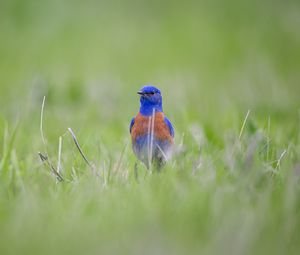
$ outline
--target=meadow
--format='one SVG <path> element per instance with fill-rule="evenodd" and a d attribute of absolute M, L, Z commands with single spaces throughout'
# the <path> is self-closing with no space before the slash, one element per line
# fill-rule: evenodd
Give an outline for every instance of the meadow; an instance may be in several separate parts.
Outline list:
<path fill-rule="evenodd" d="M 300 5 L 298 0 L 278 1 L 240 1 L 236 0 L 190 1 L 72 1 L 2 0 L 0 6 L 0 254 L 299 254 L 300 248 Z M 139 107 L 138 89 L 144 84 L 153 84 L 161 89 L 164 101 L 164 111 L 174 125 L 177 153 L 160 173 L 148 171 L 135 157 L 131 149 L 129 126 L 131 118 L 137 114 Z M 67 128 L 72 128 L 85 155 L 93 167 L 86 164 L 75 145 Z M 50 162 L 63 178 L 59 181 L 49 166 Z M 39 152 L 48 157 L 46 162 L 40 161 Z"/>

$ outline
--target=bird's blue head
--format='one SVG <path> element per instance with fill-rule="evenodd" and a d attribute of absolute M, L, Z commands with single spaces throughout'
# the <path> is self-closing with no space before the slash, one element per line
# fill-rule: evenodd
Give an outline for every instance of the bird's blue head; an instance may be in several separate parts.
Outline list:
<path fill-rule="evenodd" d="M 153 86 L 148 85 L 143 87 L 137 92 L 140 96 L 140 112 L 142 115 L 149 116 L 153 114 L 153 109 L 157 112 L 161 112 L 163 111 L 162 106 L 162 98 L 161 93 L 159 89 Z"/>

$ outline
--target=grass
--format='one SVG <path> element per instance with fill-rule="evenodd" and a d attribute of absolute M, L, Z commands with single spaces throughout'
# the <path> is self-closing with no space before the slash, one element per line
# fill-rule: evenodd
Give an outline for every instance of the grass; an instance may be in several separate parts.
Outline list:
<path fill-rule="evenodd" d="M 299 176 L 300 172 L 300 137 L 299 72 L 300 62 L 299 1 L 276 2 L 272 1 L 189 1 L 183 4 L 175 1 L 153 1 L 99 2 L 15 0 L 0 2 L 0 29 L 2 36 L 0 47 L 0 150 L 0 254 L 97 254 L 101 253 L 116 254 L 299 254 L 300 204 Z M 161 88 L 164 98 L 164 109 L 175 128 L 175 137 L 178 153 L 160 174 L 147 172 L 144 166 L 136 161 L 131 149 L 128 124 L 138 109 L 137 90 L 145 83 L 151 83 Z M 60 182 L 47 163 L 41 161 L 38 152 L 48 155 L 51 163 L 63 178 Z M 93 167 L 87 165 L 78 151 L 68 128 L 72 129 L 84 154 Z M 40 113 L 44 95 L 46 99 L 43 118 L 44 142 L 40 132 Z"/>

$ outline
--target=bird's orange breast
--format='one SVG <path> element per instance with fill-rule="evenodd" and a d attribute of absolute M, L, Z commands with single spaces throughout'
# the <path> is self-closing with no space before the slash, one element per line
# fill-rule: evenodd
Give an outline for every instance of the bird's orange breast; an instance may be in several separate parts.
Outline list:
<path fill-rule="evenodd" d="M 151 133 L 152 127 L 152 118 L 154 118 L 154 123 L 153 128 L 154 138 L 158 140 L 167 141 L 168 141 L 173 144 L 173 139 L 171 135 L 170 136 L 170 131 L 167 125 L 164 120 L 164 113 L 160 112 L 155 112 L 154 117 L 152 116 L 144 116 L 140 113 L 135 117 L 134 124 L 131 131 L 132 140 L 134 141 L 139 137 L 147 135 Z"/>

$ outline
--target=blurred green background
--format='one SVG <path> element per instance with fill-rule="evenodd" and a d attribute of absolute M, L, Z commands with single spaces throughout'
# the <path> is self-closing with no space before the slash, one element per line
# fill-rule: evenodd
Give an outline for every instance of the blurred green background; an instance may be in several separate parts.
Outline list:
<path fill-rule="evenodd" d="M 187 1 L 118 1 L 0 0 L 0 142 L 5 145 L 0 150 L 1 161 L 10 154 L 7 173 L 12 169 L 19 169 L 18 178 L 11 174 L 1 180 L 0 210 L 1 242 L 5 253 L 16 253 L 86 252 L 95 254 L 99 251 L 116 253 L 139 252 L 164 254 L 201 251 L 205 253 L 223 251 L 229 254 L 277 252 L 283 254 L 287 246 L 296 247 L 296 236 L 290 226 L 299 226 L 299 196 L 285 207 L 290 211 L 285 215 L 292 220 L 286 225 L 280 210 L 288 192 L 283 184 L 280 188 L 267 182 L 267 189 L 259 196 L 261 186 L 250 194 L 243 188 L 244 181 L 227 175 L 225 158 L 232 145 L 232 135 L 238 135 L 247 111 L 251 110 L 249 122 L 246 128 L 247 139 L 240 151 L 248 153 L 247 148 L 256 132 L 264 129 L 272 142 L 272 149 L 266 158 L 255 157 L 260 170 L 269 161 L 278 159 L 285 148 L 292 148 L 286 169 L 296 169 L 299 161 L 300 55 L 300 2 L 296 0 L 278 1 L 241 1 L 237 0 Z M 205 140 L 203 180 L 210 180 L 211 167 L 217 172 L 215 178 L 226 186 L 216 183 L 199 186 L 198 180 L 185 176 L 168 174 L 146 181 L 145 186 L 135 187 L 133 173 L 134 157 L 130 149 L 128 128 L 131 118 L 137 113 L 139 104 L 136 92 L 142 85 L 149 83 L 159 87 L 163 92 L 165 112 L 175 125 L 176 144 L 183 143 L 190 154 L 184 155 L 181 162 L 170 169 L 190 169 L 190 163 L 198 157 L 197 137 Z M 71 141 L 64 138 L 63 157 L 64 171 L 70 175 L 74 165 L 79 177 L 75 185 L 59 187 L 46 173 L 38 159 L 37 152 L 44 149 L 39 131 L 42 96 L 46 96 L 44 131 L 47 138 L 49 154 L 56 156 L 58 139 L 70 126 L 75 131 L 87 155 L 105 171 L 117 163 L 127 143 L 121 177 L 116 175 L 111 189 L 107 190 L 93 181 L 93 177 L 83 175 L 87 170 Z M 86 238 L 85 232 L 95 235 L 101 231 L 104 247 L 98 249 L 96 236 Z M 9 140 L 17 123 L 20 123 L 16 139 L 10 147 Z M 240 239 L 230 238 L 238 231 L 241 222 L 245 223 Z M 283 243 L 280 247 L 278 231 L 284 232 Z M 64 217 L 68 215 L 74 220 L 55 218 L 56 213 Z M 181 218 L 168 216 L 175 211 L 182 214 Z M 252 201 L 258 195 L 258 203 L 253 206 Z M 167 194 L 170 188 L 177 198 Z M 274 218 L 266 218 L 274 210 Z M 254 229 L 258 221 L 262 229 Z M 132 244 L 136 241 L 138 246 L 132 250 Z M 68 212 L 83 209 L 77 214 Z M 120 214 L 120 203 L 125 215 Z M 238 239 L 240 244 L 231 249 Z M 182 204 L 181 210 L 177 208 L 177 203 Z M 242 193 L 238 199 L 234 193 Z M 225 214 L 214 212 L 219 209 Z M 51 249 L 47 250 L 49 239 Z M 8 246 L 14 244 L 15 250 Z M 277 183 L 286 183 L 280 179 Z M 279 228 L 273 227 L 278 222 Z"/>
<path fill-rule="evenodd" d="M 46 94 L 53 100 L 64 105 L 80 104 L 87 107 L 93 102 L 102 115 L 111 110 L 118 120 L 121 112 L 124 120 L 136 111 L 134 92 L 143 84 L 152 83 L 162 88 L 169 110 L 193 117 L 201 118 L 208 113 L 221 111 L 230 112 L 230 107 L 256 110 L 264 115 L 275 113 L 284 116 L 298 107 L 300 54 L 299 45 L 299 1 L 188 1 L 184 3 L 177 1 L 5 1 L 1 2 L 1 46 L 0 50 L 1 90 L 1 112 L 11 114 L 11 106 L 18 102 L 22 110 L 24 102 L 41 101 L 40 96 Z M 15 105 L 13 114 L 19 109 Z"/>
<path fill-rule="evenodd" d="M 83 129 L 86 122 L 89 129 L 93 124 L 100 134 L 106 127 L 119 128 L 125 132 L 124 126 L 138 110 L 138 99 L 135 94 L 141 85 L 150 83 L 161 88 L 165 99 L 165 109 L 180 133 L 184 133 L 188 122 L 199 122 L 212 127 L 219 123 L 224 123 L 223 129 L 232 128 L 231 122 L 243 117 L 250 108 L 260 120 L 277 120 L 286 124 L 283 128 L 289 132 L 292 124 L 298 123 L 299 96 L 300 38 L 299 26 L 300 22 L 298 1 L 188 1 L 184 3 L 176 1 L 8 1 L 2 0 L 0 10 L 1 27 L 0 61 L 1 114 L 3 119 L 23 118 L 31 124 L 28 131 L 30 135 L 35 122 L 43 96 L 47 96 L 48 105 L 59 115 L 51 115 L 57 126 L 72 125 Z"/>

